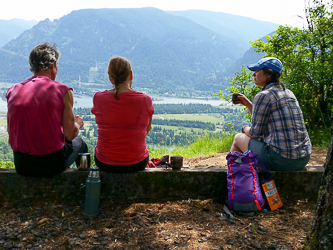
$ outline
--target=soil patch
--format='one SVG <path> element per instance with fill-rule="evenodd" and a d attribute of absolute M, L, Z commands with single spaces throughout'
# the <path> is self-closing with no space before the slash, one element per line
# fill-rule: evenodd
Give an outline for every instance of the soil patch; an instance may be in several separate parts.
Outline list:
<path fill-rule="evenodd" d="M 229 152 L 220 152 L 222 153 L 218 153 L 215 155 L 211 155 L 199 156 L 197 157 L 184 159 L 184 164 L 183 162 L 184 167 L 195 168 L 227 168 L 227 165 L 226 156 Z M 325 149 L 313 148 L 309 163 L 308 162 L 307 166 L 323 166 L 325 162 L 327 153 L 327 149 Z"/>
<path fill-rule="evenodd" d="M 314 210 L 315 204 L 304 201 L 284 201 L 284 206 L 277 211 L 260 212 L 251 217 L 246 217 L 235 215 L 234 223 L 224 220 L 223 205 L 210 200 L 193 200 L 189 199 L 181 201 L 164 201 L 151 203 L 101 202 L 101 213 L 95 217 L 88 217 L 83 215 L 81 207 L 62 203 L 54 204 L 43 203 L 35 204 L 16 204 L 10 203 L 0 204 L 0 249 L 141 249 L 200 249 L 204 250 L 221 249 L 301 249 L 304 243 Z"/>

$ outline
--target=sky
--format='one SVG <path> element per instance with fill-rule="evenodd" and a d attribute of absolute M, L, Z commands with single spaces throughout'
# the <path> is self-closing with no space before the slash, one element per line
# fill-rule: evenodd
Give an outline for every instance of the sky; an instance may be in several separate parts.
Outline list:
<path fill-rule="evenodd" d="M 48 18 L 51 20 L 58 19 L 74 10 L 85 9 L 112 8 L 131 8 L 154 7 L 164 10 L 182 10 L 197 9 L 228 13 L 252 18 L 264 21 L 268 21 L 283 25 L 290 25 L 296 27 L 303 27 L 303 19 L 297 16 L 304 16 L 304 7 L 306 0 L 117 0 L 59 0 L 53 1 L 31 0 L 0 0 L 0 19 L 7 20 L 18 18 L 26 20 L 34 20 L 39 21 Z"/>

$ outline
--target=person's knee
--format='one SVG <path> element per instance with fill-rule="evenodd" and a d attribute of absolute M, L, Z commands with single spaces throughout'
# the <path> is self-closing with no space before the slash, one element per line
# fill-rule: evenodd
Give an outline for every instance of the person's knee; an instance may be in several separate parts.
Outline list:
<path fill-rule="evenodd" d="M 82 145 L 83 143 L 82 147 L 85 154 L 86 153 L 88 152 L 88 147 L 86 143 L 82 140 Z"/>
<path fill-rule="evenodd" d="M 240 140 L 241 142 L 241 135 L 243 134 L 239 133 L 235 135 L 233 141 L 233 143 L 237 145 L 239 142 Z"/>
<path fill-rule="evenodd" d="M 74 146 L 74 147 L 78 148 L 78 152 L 81 153 L 87 153 L 88 151 L 88 147 L 87 145 L 82 138 L 78 137 L 76 138 L 75 138 L 72 142 Z"/>
<path fill-rule="evenodd" d="M 233 145 L 238 148 L 243 152 L 246 152 L 244 151 L 248 150 L 248 144 L 251 138 L 249 137 L 244 133 L 239 133 L 234 136 Z"/>

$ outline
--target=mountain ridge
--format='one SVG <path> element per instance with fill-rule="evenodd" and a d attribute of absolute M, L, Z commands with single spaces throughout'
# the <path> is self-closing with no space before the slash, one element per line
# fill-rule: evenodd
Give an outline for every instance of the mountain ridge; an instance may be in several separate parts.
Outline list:
<path fill-rule="evenodd" d="M 24 32 L 17 38 L 6 44 L 0 51 L 0 57 L 4 60 L 0 60 L 0 81 L 16 82 L 31 76 L 28 63 L 24 61 L 22 56 L 27 57 L 34 46 L 45 41 L 56 43 L 61 53 L 57 80 L 70 83 L 76 87 L 80 76 L 82 82 L 92 82 L 102 87 L 109 84 L 106 72 L 109 59 L 113 56 L 117 55 L 125 57 L 130 60 L 134 74 L 134 81 L 138 87 L 162 94 L 166 92 L 171 93 L 205 91 L 214 91 L 223 86 L 219 83 L 205 86 L 205 79 L 224 72 L 237 60 L 240 48 L 233 39 L 222 35 L 184 16 L 176 15 L 154 8 L 142 8 L 138 9 L 94 9 L 76 10 L 58 19 L 52 21 L 46 19 Z M 88 73 L 91 67 L 98 68 L 93 77 Z M 238 42 L 245 44 L 244 40 Z"/>
<path fill-rule="evenodd" d="M 240 58 L 249 48 L 249 41 L 259 38 L 266 34 L 270 33 L 278 28 L 279 24 L 271 22 L 264 22 L 251 18 L 227 13 L 221 12 L 217 12 L 202 10 L 189 10 L 187 11 L 166 11 L 169 13 L 185 17 L 219 34 L 233 39 L 235 43 L 237 43 L 240 48 L 238 50 Z M 253 28 L 249 30 L 248 26 L 256 27 L 260 24 L 261 28 L 257 30 Z M 245 45 L 247 42 L 247 46 Z"/>
<path fill-rule="evenodd" d="M 13 39 L 14 39 L 20 35 L 23 31 L 29 29 L 39 22 L 33 20 L 27 21 L 22 19 L 16 18 L 9 20 L 4 20 L 0 19 L 0 48 Z"/>

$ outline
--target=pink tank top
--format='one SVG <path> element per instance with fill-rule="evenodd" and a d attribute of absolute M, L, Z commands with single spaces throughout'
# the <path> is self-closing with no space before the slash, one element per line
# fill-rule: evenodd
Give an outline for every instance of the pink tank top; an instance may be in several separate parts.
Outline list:
<path fill-rule="evenodd" d="M 7 117 L 9 132 L 9 143 L 13 150 L 31 155 L 43 155 L 50 154 L 64 148 L 65 139 L 63 133 L 62 120 L 62 116 L 64 105 L 63 99 L 68 90 L 73 89 L 59 82 L 56 82 L 44 76 L 35 76 L 20 83 L 18 83 L 9 88 L 6 94 L 8 110 Z"/>

